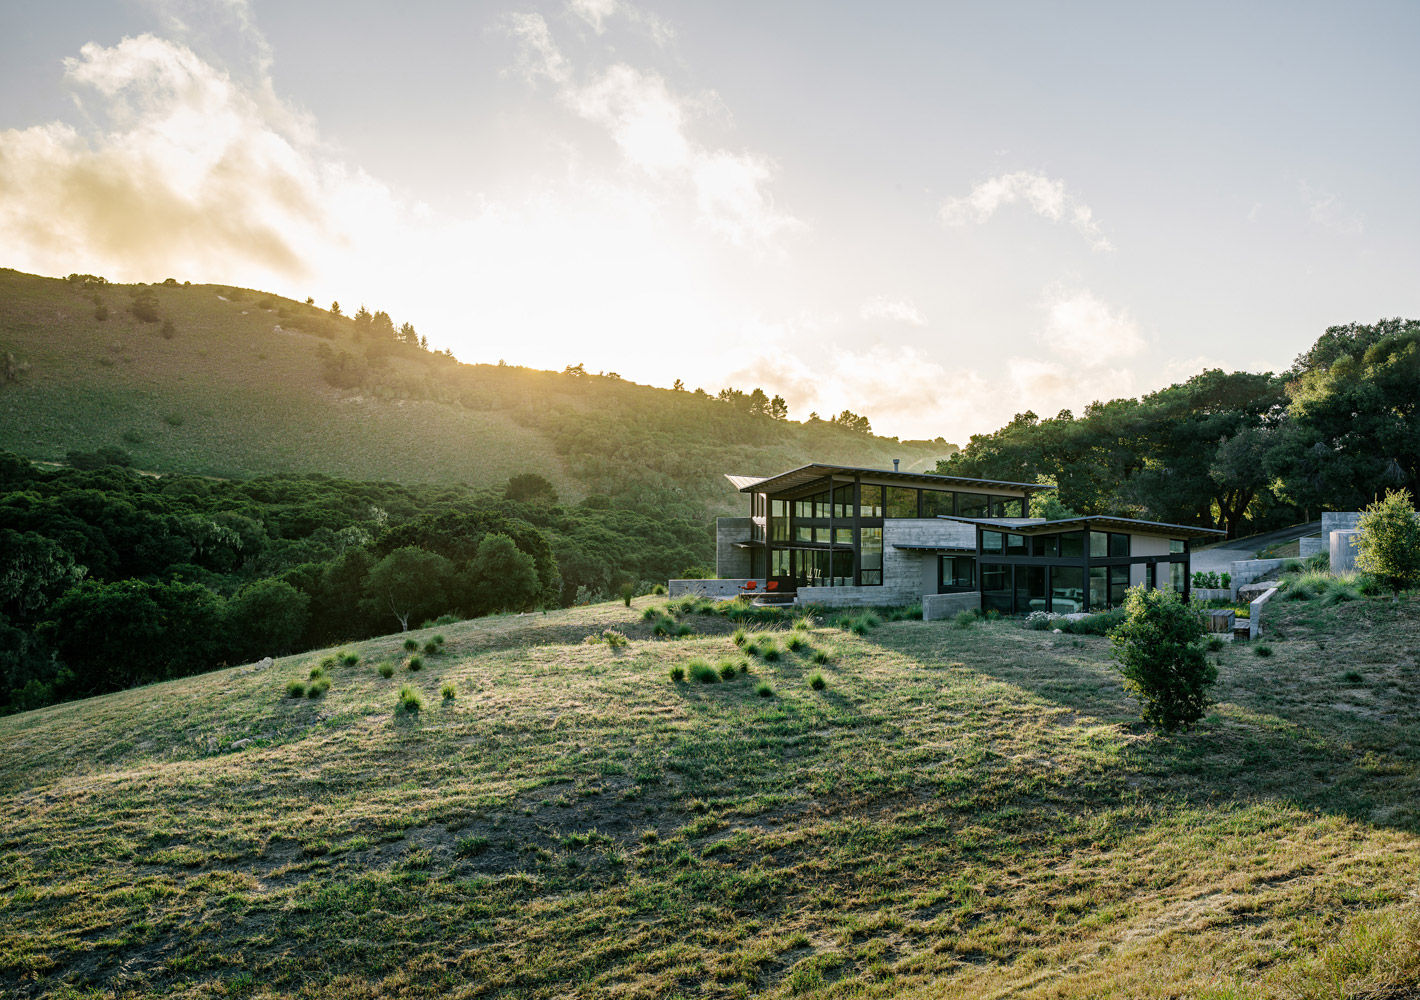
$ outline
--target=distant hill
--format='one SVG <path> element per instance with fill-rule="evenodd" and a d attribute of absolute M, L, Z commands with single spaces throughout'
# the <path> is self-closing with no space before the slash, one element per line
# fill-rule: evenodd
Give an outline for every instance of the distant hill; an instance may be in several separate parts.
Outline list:
<path fill-rule="evenodd" d="M 524 471 L 543 474 L 567 497 L 661 491 L 714 513 L 741 509 L 721 473 L 766 473 L 814 460 L 883 467 L 900 458 L 905 469 L 929 469 L 957 448 L 944 442 L 900 442 L 821 421 L 802 423 L 746 412 L 747 398 L 726 402 L 707 395 L 642 386 L 613 376 L 567 374 L 496 365 L 471 365 L 399 340 L 390 326 L 333 316 L 325 309 L 256 291 L 216 285 L 116 285 L 83 276 L 53 279 L 0 269 L 0 448 L 43 461 L 63 461 L 67 452 L 120 447 L 138 468 L 232 477 L 281 472 L 316 472 L 356 479 L 494 485 Z"/>

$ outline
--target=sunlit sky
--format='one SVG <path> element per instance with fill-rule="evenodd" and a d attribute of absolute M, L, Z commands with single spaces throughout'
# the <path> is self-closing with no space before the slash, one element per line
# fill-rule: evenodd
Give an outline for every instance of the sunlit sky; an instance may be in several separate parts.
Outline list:
<path fill-rule="evenodd" d="M 0 265 L 42 273 L 237 284 L 390 312 L 463 360 L 560 368 L 572 362 L 658 385 L 761 387 L 785 395 L 794 418 L 852 408 L 882 433 L 963 441 L 1029 408 L 1042 415 L 1156 388 L 1210 366 L 1280 371 L 1329 324 L 1420 313 L 1420 4 L 1135 4 L 731 2 L 309 3 L 256 0 L 60 0 L 0 6 Z"/>

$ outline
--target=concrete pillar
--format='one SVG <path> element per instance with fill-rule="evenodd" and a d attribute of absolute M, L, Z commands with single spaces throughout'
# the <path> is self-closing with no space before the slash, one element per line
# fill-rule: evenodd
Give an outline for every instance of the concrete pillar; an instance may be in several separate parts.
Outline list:
<path fill-rule="evenodd" d="M 1356 547 L 1360 534 L 1358 530 L 1333 530 L 1330 535 L 1330 571 L 1334 574 L 1352 573 L 1357 570 L 1356 559 L 1357 551 Z"/>

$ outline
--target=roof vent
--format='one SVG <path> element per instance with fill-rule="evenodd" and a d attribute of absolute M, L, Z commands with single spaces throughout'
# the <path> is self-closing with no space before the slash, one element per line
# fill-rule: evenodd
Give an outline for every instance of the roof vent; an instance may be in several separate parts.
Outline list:
<path fill-rule="evenodd" d="M 893 461 L 893 471 L 896 472 L 899 470 L 900 459 L 894 458 Z"/>

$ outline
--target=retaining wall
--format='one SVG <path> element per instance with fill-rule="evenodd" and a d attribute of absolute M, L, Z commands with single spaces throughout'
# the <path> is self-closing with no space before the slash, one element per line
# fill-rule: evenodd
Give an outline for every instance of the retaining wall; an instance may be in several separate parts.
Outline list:
<path fill-rule="evenodd" d="M 1284 559 L 1267 559 L 1263 560 L 1244 560 L 1231 562 L 1231 596 L 1236 597 L 1239 588 L 1246 584 L 1262 579 L 1276 570 L 1281 568 L 1288 560 Z"/>
<path fill-rule="evenodd" d="M 1329 542 L 1325 536 L 1308 536 L 1299 539 L 1299 554 L 1301 558 L 1308 558 L 1323 553 L 1329 552 Z"/>
<path fill-rule="evenodd" d="M 1356 559 L 1360 531 L 1355 530 L 1335 530 L 1330 535 L 1330 567 L 1333 574 L 1352 573 L 1357 571 Z"/>
<path fill-rule="evenodd" d="M 668 596 L 672 598 L 688 595 L 702 596 L 719 599 L 729 599 L 737 596 L 742 586 L 749 581 L 747 577 L 736 579 L 687 579 L 669 580 L 667 586 Z M 756 580 L 758 590 L 763 591 L 765 579 Z"/>
<path fill-rule="evenodd" d="M 923 621 L 930 621 L 950 618 L 962 611 L 978 610 L 980 606 L 979 595 L 975 590 L 970 592 L 925 595 L 922 599 Z"/>

